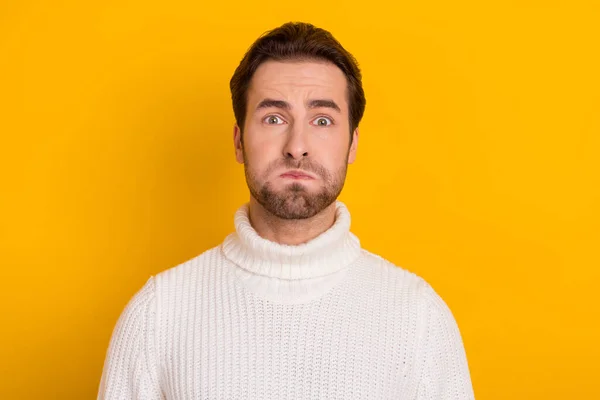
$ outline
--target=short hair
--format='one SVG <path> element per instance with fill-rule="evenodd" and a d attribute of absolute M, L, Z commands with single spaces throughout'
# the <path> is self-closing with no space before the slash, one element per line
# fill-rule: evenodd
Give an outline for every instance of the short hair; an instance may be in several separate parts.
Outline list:
<path fill-rule="evenodd" d="M 247 101 L 247 93 L 252 77 L 259 66 L 267 60 L 283 61 L 300 60 L 298 61 L 319 60 L 328 61 L 335 65 L 345 74 L 347 82 L 347 99 L 349 106 L 349 122 L 351 139 L 353 132 L 358 125 L 364 113 L 366 101 L 362 85 L 362 76 L 356 59 L 335 39 L 331 33 L 308 23 L 298 22 L 288 22 L 260 36 L 247 51 L 234 73 L 230 81 L 230 87 L 235 118 L 240 130 L 243 130 L 246 115 Z"/>

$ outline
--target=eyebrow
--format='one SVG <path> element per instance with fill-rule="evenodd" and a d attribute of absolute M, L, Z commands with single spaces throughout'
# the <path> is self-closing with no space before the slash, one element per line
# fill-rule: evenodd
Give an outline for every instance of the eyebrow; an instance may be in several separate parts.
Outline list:
<path fill-rule="evenodd" d="M 267 98 L 264 99 L 257 105 L 256 110 L 267 108 L 277 108 L 286 110 L 290 110 L 292 108 L 289 102 L 281 100 L 276 100 Z M 312 109 L 317 108 L 330 108 L 338 112 L 342 112 L 340 108 L 333 100 L 327 99 L 315 99 L 308 102 L 308 108 Z"/>
<path fill-rule="evenodd" d="M 320 99 L 316 100 L 311 100 L 308 105 L 310 109 L 315 108 L 330 108 L 336 110 L 337 112 L 341 112 L 340 108 L 333 100 L 325 99 Z"/>
<path fill-rule="evenodd" d="M 289 110 L 291 109 L 291 105 L 288 102 L 280 100 L 268 99 L 268 98 L 263 100 L 257 105 L 256 110 L 259 110 L 265 108 L 278 108 L 282 109 Z"/>

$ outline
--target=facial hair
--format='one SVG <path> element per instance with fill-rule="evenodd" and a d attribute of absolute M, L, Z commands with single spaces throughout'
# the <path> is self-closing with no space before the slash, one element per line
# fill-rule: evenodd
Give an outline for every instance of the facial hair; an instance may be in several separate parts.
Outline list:
<path fill-rule="evenodd" d="M 322 166 L 308 159 L 296 160 L 289 158 L 276 160 L 270 164 L 263 175 L 268 177 L 272 171 L 278 169 L 294 169 L 311 172 L 321 178 L 323 185 L 315 192 L 309 191 L 307 187 L 301 183 L 294 182 L 277 191 L 273 189 L 270 180 L 262 183 L 257 173 L 248 162 L 248 158 L 243 149 L 245 174 L 248 187 L 251 194 L 263 208 L 276 217 L 287 220 L 302 219 L 310 218 L 318 214 L 334 202 L 342 191 L 347 171 L 347 163 L 343 165 L 332 173 Z"/>

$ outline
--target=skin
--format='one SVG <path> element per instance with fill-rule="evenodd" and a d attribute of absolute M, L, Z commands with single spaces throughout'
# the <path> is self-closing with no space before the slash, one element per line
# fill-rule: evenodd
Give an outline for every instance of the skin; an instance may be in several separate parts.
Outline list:
<path fill-rule="evenodd" d="M 260 65 L 252 78 L 247 95 L 246 118 L 243 129 L 243 137 L 239 126 L 234 126 L 234 141 L 236 160 L 244 165 L 246 180 L 250 191 L 249 216 L 251 224 L 261 237 L 281 244 L 296 245 L 307 242 L 329 229 L 335 221 L 335 201 L 343 187 L 348 165 L 355 161 L 358 141 L 358 128 L 353 131 L 350 145 L 349 109 L 347 98 L 347 81 L 342 71 L 332 63 L 320 61 L 289 61 L 283 62 L 270 60 Z M 300 170 L 311 175 L 314 179 L 294 179 L 280 176 L 288 170 Z"/>

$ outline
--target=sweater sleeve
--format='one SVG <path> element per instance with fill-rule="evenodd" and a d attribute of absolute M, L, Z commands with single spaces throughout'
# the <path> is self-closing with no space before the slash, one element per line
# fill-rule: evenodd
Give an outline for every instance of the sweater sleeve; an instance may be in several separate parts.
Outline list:
<path fill-rule="evenodd" d="M 460 332 L 452 312 L 443 300 L 430 285 L 425 284 L 425 323 L 419 360 L 420 368 L 417 400 L 473 400 L 474 396 L 466 354 Z"/>
<path fill-rule="evenodd" d="M 131 400 L 138 399 L 151 400 L 163 398 L 158 384 L 157 369 L 155 353 L 155 323 L 156 307 L 154 278 L 152 276 L 147 282 L 131 299 L 120 316 L 113 331 L 106 356 L 98 394 L 98 400 Z"/>

